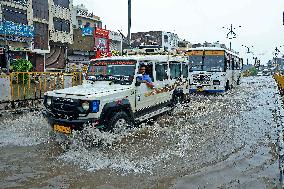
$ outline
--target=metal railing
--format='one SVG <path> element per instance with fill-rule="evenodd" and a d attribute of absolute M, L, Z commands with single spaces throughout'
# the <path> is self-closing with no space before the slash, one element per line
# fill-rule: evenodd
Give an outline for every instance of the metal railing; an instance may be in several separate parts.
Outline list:
<path fill-rule="evenodd" d="M 58 72 L 14 72 L 9 75 L 0 75 L 0 96 L 1 94 L 0 102 L 28 100 L 34 100 L 43 98 L 45 92 L 75 86 L 82 84 L 82 73 L 76 72 L 69 74 Z"/>

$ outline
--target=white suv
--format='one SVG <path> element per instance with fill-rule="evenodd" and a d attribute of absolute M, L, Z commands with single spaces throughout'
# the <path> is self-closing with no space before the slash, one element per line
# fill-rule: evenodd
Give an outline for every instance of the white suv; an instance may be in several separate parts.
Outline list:
<path fill-rule="evenodd" d="M 86 122 L 97 128 L 103 128 L 107 130 L 113 130 L 126 125 L 125 123 L 132 124 L 146 120 L 162 113 L 171 110 L 173 105 L 177 103 L 177 99 L 183 100 L 187 97 L 189 92 L 188 73 L 188 63 L 182 58 L 173 57 L 162 55 L 155 56 L 139 56 L 115 57 L 92 60 L 89 65 L 88 72 L 82 85 L 64 89 L 46 92 L 44 99 L 44 104 L 46 108 L 44 114 L 54 131 L 69 134 L 74 130 L 82 130 Z M 146 69 L 146 74 L 151 78 L 154 88 L 150 87 L 144 83 L 141 83 L 140 79 L 139 68 L 143 65 Z"/>

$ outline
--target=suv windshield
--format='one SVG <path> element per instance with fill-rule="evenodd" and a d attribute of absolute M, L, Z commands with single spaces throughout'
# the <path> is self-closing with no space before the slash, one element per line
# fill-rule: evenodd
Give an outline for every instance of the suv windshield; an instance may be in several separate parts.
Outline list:
<path fill-rule="evenodd" d="M 135 70 L 136 61 L 132 60 L 100 60 L 96 61 L 92 61 L 89 66 L 88 71 L 88 80 L 97 81 L 112 81 L 116 83 L 123 84 L 131 84 L 133 81 Z"/>

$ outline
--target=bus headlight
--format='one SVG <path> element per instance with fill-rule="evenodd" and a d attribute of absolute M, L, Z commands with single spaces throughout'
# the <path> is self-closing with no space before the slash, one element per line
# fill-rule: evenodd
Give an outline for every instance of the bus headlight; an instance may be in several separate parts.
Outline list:
<path fill-rule="evenodd" d="M 100 101 L 99 100 L 95 100 L 93 101 L 92 102 L 92 112 L 95 113 L 99 112 Z"/>
<path fill-rule="evenodd" d="M 82 107 L 84 111 L 88 111 L 90 109 L 90 105 L 89 102 L 83 102 L 82 105 Z"/>

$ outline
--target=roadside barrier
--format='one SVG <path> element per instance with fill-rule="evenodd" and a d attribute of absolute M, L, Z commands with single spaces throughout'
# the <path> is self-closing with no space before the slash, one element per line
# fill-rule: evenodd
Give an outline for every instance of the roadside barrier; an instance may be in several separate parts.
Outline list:
<path fill-rule="evenodd" d="M 0 75 L 0 92 L 1 96 L 0 99 L 0 103 L 3 102 L 13 101 L 32 100 L 42 99 L 45 92 L 75 86 L 82 84 L 82 73 L 76 72 L 68 74 L 59 72 L 14 72 L 8 75 Z"/>
<path fill-rule="evenodd" d="M 284 75 L 278 74 L 276 74 L 273 76 L 276 82 L 281 95 L 283 95 L 284 93 Z"/>

